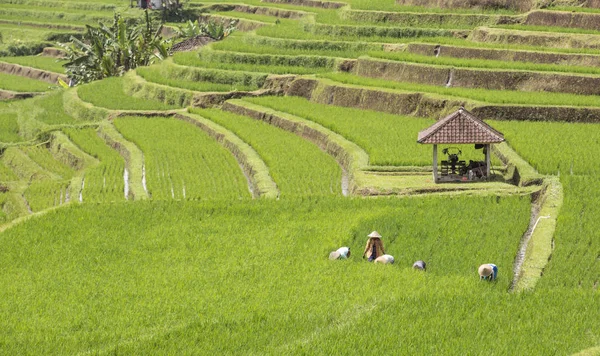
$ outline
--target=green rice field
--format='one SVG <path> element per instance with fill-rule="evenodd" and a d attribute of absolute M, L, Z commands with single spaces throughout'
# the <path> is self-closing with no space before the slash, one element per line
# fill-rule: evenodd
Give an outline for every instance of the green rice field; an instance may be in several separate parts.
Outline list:
<path fill-rule="evenodd" d="M 584 0 L 548 2 L 433 0 L 238 1 L 182 2 L 182 9 L 170 13 L 151 10 L 147 14 L 166 27 L 160 32 L 176 44 L 175 29 L 199 18 L 241 19 L 235 31 L 223 40 L 171 54 L 168 58 L 119 76 L 64 88 L 55 78 L 68 74 L 56 49 L 100 22 L 111 25 L 114 13 L 120 13 L 128 24 L 145 13 L 126 0 L 0 0 L 0 265 L 0 355 L 598 355 L 600 348 L 600 185 L 597 155 L 600 151 L 600 35 L 600 11 Z M 432 145 L 417 143 L 418 134 L 462 107 L 480 116 L 506 139 L 492 148 L 490 176 L 479 179 L 473 170 L 449 183 L 434 182 Z M 438 174 L 451 179 L 442 166 L 454 148 L 464 162 L 484 160 L 482 148 L 449 139 L 486 126 L 464 120 L 437 147 Z M 379 231 L 386 254 L 393 256 L 394 264 L 369 263 L 363 256 L 368 234 Z M 77 59 L 79 66 L 96 57 L 108 64 L 107 49 L 93 42 L 91 57 Z M 499 271 L 495 281 L 481 281 L 478 266 L 494 263 Z M 330 253 L 345 245 L 352 252 L 347 259 L 329 260 Z M 133 44 L 120 33 L 107 45 L 123 48 Z M 426 272 L 412 268 L 418 259 L 427 262 Z"/>

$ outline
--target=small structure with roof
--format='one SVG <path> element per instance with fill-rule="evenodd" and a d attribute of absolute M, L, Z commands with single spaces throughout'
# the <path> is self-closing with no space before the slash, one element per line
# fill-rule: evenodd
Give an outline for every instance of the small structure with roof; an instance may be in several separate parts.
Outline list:
<path fill-rule="evenodd" d="M 471 181 L 479 179 L 487 179 L 490 175 L 491 161 L 490 156 L 491 144 L 504 142 L 504 135 L 461 107 L 459 110 L 440 120 L 428 128 L 419 132 L 417 142 L 423 144 L 433 144 L 433 175 L 435 183 L 442 182 Z M 458 157 L 463 152 L 455 147 L 444 148 L 443 153 L 448 155 L 448 160 L 441 160 L 441 169 L 438 173 L 438 148 L 439 144 L 457 145 L 474 144 L 476 149 L 483 149 L 485 156 L 485 161 L 470 161 L 468 165 Z"/>

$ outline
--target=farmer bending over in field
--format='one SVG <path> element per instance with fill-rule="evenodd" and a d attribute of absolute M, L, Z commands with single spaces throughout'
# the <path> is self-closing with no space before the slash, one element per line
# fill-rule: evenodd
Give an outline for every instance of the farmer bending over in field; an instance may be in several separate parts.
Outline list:
<path fill-rule="evenodd" d="M 342 247 L 337 250 L 330 253 L 329 258 L 330 260 L 345 259 L 349 258 L 350 256 L 350 248 L 348 247 Z"/>
<path fill-rule="evenodd" d="M 381 240 L 381 235 L 377 231 L 373 231 L 372 233 L 368 235 L 369 239 L 368 240 L 363 254 L 363 258 L 367 257 L 369 262 L 373 261 L 380 256 L 384 255 L 385 253 L 382 241 Z"/>
<path fill-rule="evenodd" d="M 395 260 L 393 256 L 387 254 L 383 254 L 385 255 L 380 256 L 374 260 L 374 263 L 377 264 L 377 263 L 384 264 L 394 264 Z"/>

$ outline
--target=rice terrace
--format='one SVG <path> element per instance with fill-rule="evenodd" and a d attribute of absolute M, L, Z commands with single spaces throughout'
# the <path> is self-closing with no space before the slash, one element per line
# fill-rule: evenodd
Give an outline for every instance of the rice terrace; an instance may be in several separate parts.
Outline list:
<path fill-rule="evenodd" d="M 0 0 L 0 355 L 208 354 L 501 355 L 600 355 L 600 0 L 217 0 Z"/>

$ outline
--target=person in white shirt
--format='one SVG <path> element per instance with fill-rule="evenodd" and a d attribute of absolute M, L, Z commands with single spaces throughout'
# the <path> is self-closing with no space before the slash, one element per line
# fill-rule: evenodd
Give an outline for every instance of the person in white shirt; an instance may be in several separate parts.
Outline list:
<path fill-rule="evenodd" d="M 330 253 L 329 258 L 331 260 L 342 259 L 346 259 L 350 257 L 350 248 L 348 247 L 342 247 L 338 249 L 337 250 Z"/>

